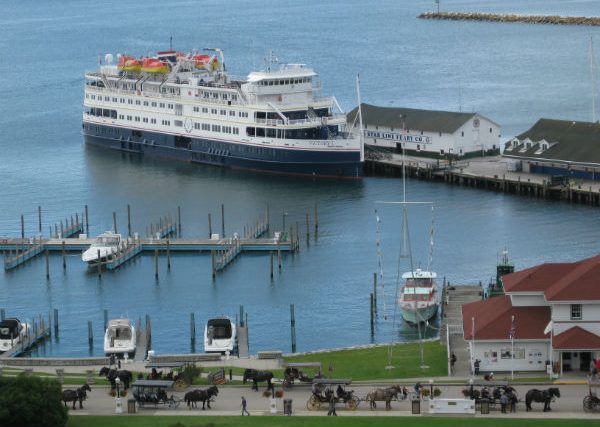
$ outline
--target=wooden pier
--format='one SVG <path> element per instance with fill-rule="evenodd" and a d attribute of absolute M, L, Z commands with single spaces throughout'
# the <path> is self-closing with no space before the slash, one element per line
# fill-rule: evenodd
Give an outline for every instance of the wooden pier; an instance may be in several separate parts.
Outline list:
<path fill-rule="evenodd" d="M 28 332 L 22 339 L 20 343 L 15 346 L 10 350 L 0 354 L 0 359 L 5 359 L 17 357 L 21 355 L 34 347 L 39 343 L 43 341 L 51 335 L 50 326 L 46 324 L 44 318 L 40 316 L 39 321 L 34 320 L 30 326 L 30 330 Z"/>
<path fill-rule="evenodd" d="M 422 158 L 407 156 L 405 163 L 407 177 L 439 182 L 443 182 L 450 185 L 458 185 L 529 197 L 557 200 L 597 207 L 600 206 L 600 181 L 586 181 L 578 179 L 560 179 L 547 175 L 508 170 L 506 160 L 498 156 L 455 161 L 451 160 Z M 394 154 L 385 159 L 369 160 L 365 161 L 365 170 L 367 174 L 376 175 L 402 177 L 402 155 Z"/>
<path fill-rule="evenodd" d="M 600 26 L 600 17 L 570 16 L 544 15 L 528 15 L 506 14 L 483 13 L 475 12 L 439 12 L 429 12 L 420 14 L 417 18 L 424 19 L 449 20 L 461 20 L 483 22 L 521 23 L 530 24 L 570 25 L 585 26 Z"/>

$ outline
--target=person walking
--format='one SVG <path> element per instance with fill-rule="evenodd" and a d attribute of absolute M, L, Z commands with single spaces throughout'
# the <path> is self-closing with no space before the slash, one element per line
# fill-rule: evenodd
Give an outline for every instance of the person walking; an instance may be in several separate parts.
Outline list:
<path fill-rule="evenodd" d="M 249 412 L 247 410 L 247 402 L 244 396 L 242 396 L 241 399 L 241 403 L 242 411 L 241 415 L 244 416 L 244 414 L 250 416 Z"/>
<path fill-rule="evenodd" d="M 327 415 L 330 416 L 337 416 L 335 405 L 335 395 L 333 391 L 330 391 L 329 394 L 329 410 Z"/>
<path fill-rule="evenodd" d="M 504 394 L 503 392 L 500 398 L 501 408 L 501 412 L 505 414 L 507 413 L 506 411 L 508 403 L 509 403 L 508 394 L 505 392 Z"/>
<path fill-rule="evenodd" d="M 454 372 L 454 366 L 457 360 L 457 359 L 456 355 L 452 352 L 450 359 L 451 371 L 451 373 Z"/>

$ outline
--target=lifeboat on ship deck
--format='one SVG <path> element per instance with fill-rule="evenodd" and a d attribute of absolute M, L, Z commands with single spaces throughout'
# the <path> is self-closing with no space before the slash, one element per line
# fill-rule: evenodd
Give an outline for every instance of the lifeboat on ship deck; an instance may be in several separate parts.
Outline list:
<path fill-rule="evenodd" d="M 120 56 L 118 62 L 118 69 L 124 71 L 135 72 L 139 72 L 142 67 L 142 61 L 130 56 Z"/>
<path fill-rule="evenodd" d="M 199 69 L 206 69 L 214 71 L 218 69 L 219 63 L 217 57 L 212 57 L 208 55 L 202 54 L 198 54 L 191 57 L 195 64 L 195 67 Z"/>
<path fill-rule="evenodd" d="M 145 58 L 142 63 L 141 67 L 141 71 L 144 72 L 154 74 L 165 74 L 169 72 L 169 68 L 166 63 L 156 58 Z"/>

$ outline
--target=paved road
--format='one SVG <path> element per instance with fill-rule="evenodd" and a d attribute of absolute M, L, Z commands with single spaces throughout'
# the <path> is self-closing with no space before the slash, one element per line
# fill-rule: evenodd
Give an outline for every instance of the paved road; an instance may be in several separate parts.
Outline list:
<path fill-rule="evenodd" d="M 178 409 L 172 410 L 160 407 L 156 410 L 154 407 L 139 409 L 138 413 L 148 415 L 236 415 L 240 414 L 241 396 L 245 396 L 248 402 L 248 408 L 251 414 L 260 415 L 269 415 L 269 399 L 262 397 L 263 386 L 259 392 L 251 391 L 249 387 L 226 386 L 220 388 L 220 392 L 210 410 L 203 411 L 199 409 L 189 410 L 183 402 Z M 492 409 L 490 415 L 476 415 L 483 417 L 497 416 L 506 417 L 540 417 L 573 418 L 592 418 L 600 420 L 600 414 L 587 414 L 582 411 L 582 399 L 589 392 L 586 385 L 560 385 L 561 398 L 552 403 L 552 413 L 542 413 L 543 404 L 534 404 L 532 412 L 525 412 L 525 402 L 519 402 L 517 414 L 501 414 L 499 410 Z M 109 396 L 109 389 L 105 387 L 94 387 L 88 395 L 88 399 L 84 404 L 84 410 L 70 411 L 74 415 L 92 414 L 97 415 L 110 415 L 115 413 L 115 399 Z M 403 416 L 411 415 L 411 407 L 408 401 L 392 402 L 392 411 L 381 410 L 384 406 L 382 401 L 378 406 L 378 410 L 372 412 L 366 402 L 361 402 L 357 411 L 345 410 L 340 403 L 338 412 L 340 416 L 366 416 L 370 415 Z M 293 400 L 293 415 L 322 416 L 326 415 L 327 408 L 326 404 L 320 411 L 308 411 L 305 406 L 310 394 L 310 387 L 300 386 L 286 392 L 284 398 Z M 441 386 L 442 398 L 461 397 L 461 391 L 465 386 Z M 368 386 L 354 386 L 356 396 L 363 398 L 374 387 Z M 516 386 L 520 399 L 524 400 L 525 393 L 533 386 Z M 283 414 L 283 401 L 279 399 L 277 405 L 279 414 Z M 123 401 L 124 412 L 127 412 L 127 396 Z M 174 393 L 175 397 L 183 398 L 184 393 Z M 422 408 L 425 412 L 427 404 L 423 401 Z"/>

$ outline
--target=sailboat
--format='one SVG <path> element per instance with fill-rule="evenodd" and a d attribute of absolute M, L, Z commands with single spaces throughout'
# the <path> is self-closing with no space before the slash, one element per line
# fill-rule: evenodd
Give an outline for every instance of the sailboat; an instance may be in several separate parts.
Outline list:
<path fill-rule="evenodd" d="M 432 261 L 433 249 L 433 223 L 431 230 L 430 241 L 429 260 L 427 269 L 414 268 L 409 232 L 408 219 L 408 205 L 432 205 L 432 202 L 410 202 L 406 201 L 406 176 L 403 162 L 403 202 L 382 202 L 385 203 L 398 204 L 402 205 L 402 239 L 400 251 L 400 258 L 408 258 L 410 265 L 410 271 L 403 273 L 401 277 L 404 282 L 404 284 L 395 303 L 402 309 L 402 316 L 405 321 L 413 324 L 417 324 L 427 322 L 437 314 L 439 304 L 438 301 L 438 291 L 436 282 L 437 274 L 429 269 Z"/>

